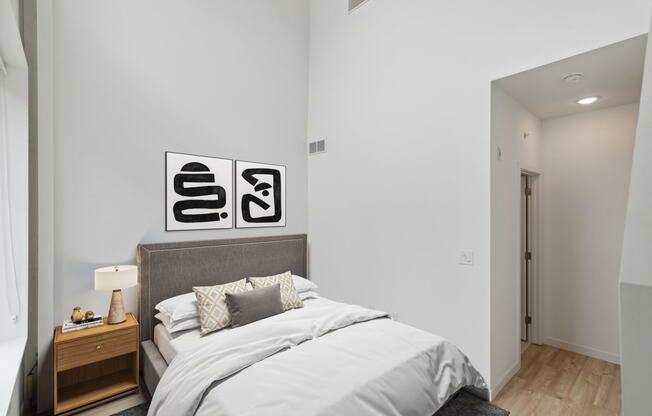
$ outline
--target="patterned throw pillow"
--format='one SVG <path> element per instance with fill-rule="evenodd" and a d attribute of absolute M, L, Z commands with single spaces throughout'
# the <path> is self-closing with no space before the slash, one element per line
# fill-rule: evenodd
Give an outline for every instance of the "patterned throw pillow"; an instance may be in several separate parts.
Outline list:
<path fill-rule="evenodd" d="M 248 279 L 254 289 L 262 288 L 272 286 L 276 284 L 280 284 L 281 301 L 283 305 L 283 309 L 286 311 L 291 309 L 303 307 L 303 303 L 299 296 L 299 295 L 293 281 L 292 276 L 290 271 L 276 275 L 264 277 L 249 277 Z"/>
<path fill-rule="evenodd" d="M 205 287 L 192 287 L 197 299 L 197 306 L 199 311 L 201 326 L 201 336 L 227 327 L 231 325 L 231 316 L 226 303 L 226 293 L 241 293 L 246 291 L 246 279 L 242 279 L 237 281 L 221 285 Z"/>

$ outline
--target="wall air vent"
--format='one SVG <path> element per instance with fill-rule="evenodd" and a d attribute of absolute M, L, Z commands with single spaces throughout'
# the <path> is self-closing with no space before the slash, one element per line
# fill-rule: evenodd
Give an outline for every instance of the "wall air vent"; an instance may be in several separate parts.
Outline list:
<path fill-rule="evenodd" d="M 349 12 L 352 12 L 363 4 L 369 0 L 349 0 L 349 9 L 348 7 Z"/>
<path fill-rule="evenodd" d="M 312 155 L 326 152 L 326 140 L 324 139 L 322 140 L 314 141 L 309 143 L 309 154 Z"/>

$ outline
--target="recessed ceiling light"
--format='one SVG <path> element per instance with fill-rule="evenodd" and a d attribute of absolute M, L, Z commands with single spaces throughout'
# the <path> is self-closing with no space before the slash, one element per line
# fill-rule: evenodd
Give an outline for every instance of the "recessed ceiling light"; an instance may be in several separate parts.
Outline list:
<path fill-rule="evenodd" d="M 583 78 L 583 74 L 579 72 L 575 73 L 571 73 L 566 75 L 562 77 L 562 80 L 568 83 L 576 83 L 582 80 Z"/>
<path fill-rule="evenodd" d="M 586 97 L 581 99 L 577 101 L 578 104 L 583 105 L 589 105 L 594 103 L 598 101 L 601 97 L 597 96 L 589 96 L 591 97 Z"/>

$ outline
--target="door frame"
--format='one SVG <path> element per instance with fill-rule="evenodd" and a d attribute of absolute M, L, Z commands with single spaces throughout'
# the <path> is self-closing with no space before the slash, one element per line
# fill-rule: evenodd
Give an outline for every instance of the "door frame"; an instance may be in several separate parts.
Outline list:
<path fill-rule="evenodd" d="M 531 191 L 530 202 L 530 244 L 532 255 L 530 266 L 530 315 L 532 319 L 530 326 L 530 333 L 529 342 L 538 345 L 543 345 L 543 306 L 541 301 L 542 287 L 540 268 L 541 258 L 541 240 L 540 213 L 542 174 L 531 169 L 519 168 L 519 184 L 521 175 L 526 175 L 529 179 Z M 519 242 L 521 233 L 520 216 L 521 211 L 520 196 L 520 191 L 521 187 L 519 185 Z M 521 263 L 524 259 L 519 244 L 519 252 L 517 257 L 519 260 L 519 274 L 521 270 Z M 521 315 L 519 312 L 519 329 Z M 519 286 L 521 280 L 519 277 Z M 520 286 L 519 293 L 521 293 Z"/>

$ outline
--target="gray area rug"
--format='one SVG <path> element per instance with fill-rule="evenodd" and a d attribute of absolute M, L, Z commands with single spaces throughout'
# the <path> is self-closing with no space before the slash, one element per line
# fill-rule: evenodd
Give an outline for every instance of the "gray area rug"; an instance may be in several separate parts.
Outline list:
<path fill-rule="evenodd" d="M 148 411 L 149 406 L 150 402 L 146 402 L 139 405 L 122 411 L 111 415 L 112 416 L 146 416 Z"/>
<path fill-rule="evenodd" d="M 503 409 L 479 398 L 463 390 L 461 390 L 442 407 L 434 416 L 507 416 L 511 413 Z"/>
<path fill-rule="evenodd" d="M 509 412 L 464 391 L 460 391 L 457 395 L 450 399 L 434 416 L 508 416 Z M 110 416 L 146 416 L 149 406 L 149 402 L 136 406 Z"/>

